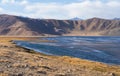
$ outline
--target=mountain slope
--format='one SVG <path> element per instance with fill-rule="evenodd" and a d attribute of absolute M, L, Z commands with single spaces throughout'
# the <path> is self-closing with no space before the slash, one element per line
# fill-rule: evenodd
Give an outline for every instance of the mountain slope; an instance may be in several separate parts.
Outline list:
<path fill-rule="evenodd" d="M 62 20 L 46 19 L 36 19 L 28 18 L 17 16 L 8 15 L 2 14 L 4 15 L 0 15 L 0 35 L 14 35 L 21 36 L 19 35 L 24 36 L 36 36 L 49 34 L 52 35 L 94 35 L 92 36 L 97 35 L 111 35 L 109 36 L 113 35 L 117 36 L 119 35 L 120 37 L 120 20 L 110 20 L 97 18 L 93 18 L 85 20 L 80 20 L 76 21 L 72 20 Z"/>

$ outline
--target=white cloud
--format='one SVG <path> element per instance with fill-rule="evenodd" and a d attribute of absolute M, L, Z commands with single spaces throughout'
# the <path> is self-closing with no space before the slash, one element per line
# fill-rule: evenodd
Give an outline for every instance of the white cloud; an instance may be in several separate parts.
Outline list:
<path fill-rule="evenodd" d="M 13 4 L 24 5 L 28 3 L 28 0 L 1 0 L 1 4 Z"/>
<path fill-rule="evenodd" d="M 119 13 L 120 11 L 120 2 L 116 1 L 111 1 L 104 3 L 106 2 L 102 2 L 99 0 L 94 1 L 87 0 L 77 3 L 64 4 L 52 3 L 38 3 L 27 5 L 25 9 L 30 12 L 34 12 L 34 14 L 38 17 L 43 16 L 41 17 L 51 18 L 55 18 L 53 17 L 57 18 L 58 16 L 62 16 L 60 17 L 58 18 L 69 18 L 78 16 L 81 17 L 85 18 L 96 17 L 100 17 L 107 18 L 118 17 L 116 16 L 120 17 Z"/>
<path fill-rule="evenodd" d="M 0 7 L 0 12 L 3 12 L 3 8 Z"/>
<path fill-rule="evenodd" d="M 120 17 L 119 13 L 120 11 L 120 1 L 118 0 L 108 0 L 107 2 L 103 2 L 100 0 L 93 0 L 95 1 L 87 0 L 78 0 L 81 2 L 67 3 L 69 4 L 53 3 L 39 3 L 41 2 L 35 3 L 31 3 L 30 1 L 26 0 L 22 0 L 18 2 L 15 0 L 1 0 L 6 2 L 2 2 L 5 3 L 9 1 L 12 1 L 10 2 L 18 5 L 18 7 L 24 7 L 22 11 L 21 9 L 21 12 L 16 11 L 12 12 L 11 11 L 7 11 L 8 13 L 10 12 L 14 14 L 26 16 L 38 18 L 54 18 L 63 19 L 75 17 L 88 18 L 94 17 L 109 18 Z"/>
<path fill-rule="evenodd" d="M 6 3 L 15 3 L 15 0 L 1 0 L 1 3 L 5 4 Z"/>
<path fill-rule="evenodd" d="M 108 6 L 113 7 L 120 7 L 120 2 L 114 1 L 110 1 L 112 2 L 107 3 Z"/>
<path fill-rule="evenodd" d="M 5 3 L 9 2 L 9 0 L 1 0 L 1 3 Z"/>
<path fill-rule="evenodd" d="M 24 5 L 28 4 L 28 1 L 27 0 L 23 0 L 19 3 L 22 5 Z"/>

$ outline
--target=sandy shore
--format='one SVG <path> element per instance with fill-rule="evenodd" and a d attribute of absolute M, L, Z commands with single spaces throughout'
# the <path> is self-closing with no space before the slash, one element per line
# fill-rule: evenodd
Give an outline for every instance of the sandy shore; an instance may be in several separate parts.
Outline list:
<path fill-rule="evenodd" d="M 32 50 L 27 49 L 19 47 L 12 43 L 11 40 L 33 40 L 37 38 L 33 38 L 13 37 L 0 37 L 0 76 L 120 76 L 120 66 L 114 66 L 101 63 L 97 62 L 94 62 L 86 60 L 75 58 L 65 56 L 61 57 L 55 56 L 50 56 L 35 52 Z"/>

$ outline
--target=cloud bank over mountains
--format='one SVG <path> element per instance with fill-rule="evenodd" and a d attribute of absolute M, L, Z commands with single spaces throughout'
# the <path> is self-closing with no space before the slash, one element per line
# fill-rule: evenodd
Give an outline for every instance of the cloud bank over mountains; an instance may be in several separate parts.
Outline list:
<path fill-rule="evenodd" d="M 98 17 L 103 18 L 111 18 L 120 17 L 119 13 L 120 11 L 120 0 L 79 0 L 75 1 L 69 0 L 72 2 L 68 3 L 62 3 L 62 1 L 60 2 L 56 2 L 51 0 L 51 2 L 45 2 L 36 0 L 32 1 L 34 0 L 0 0 L 0 14 L 11 14 L 21 16 L 36 18 L 43 18 L 60 19 L 67 19 L 75 17 L 86 18 Z"/>

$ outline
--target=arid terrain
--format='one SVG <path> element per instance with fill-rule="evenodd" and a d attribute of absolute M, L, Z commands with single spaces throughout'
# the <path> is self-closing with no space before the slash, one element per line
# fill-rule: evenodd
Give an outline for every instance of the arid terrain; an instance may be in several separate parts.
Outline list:
<path fill-rule="evenodd" d="M 0 16 L 0 35 L 9 36 L 38 36 L 45 35 L 43 36 L 52 35 L 62 35 L 67 36 L 65 35 L 70 36 L 120 36 L 120 20 L 108 19 L 96 18 L 92 18 L 84 20 L 64 20 L 48 19 L 37 19 L 29 18 L 18 16 L 3 14 L 1 15 Z"/>
<path fill-rule="evenodd" d="M 15 45 L 11 40 L 34 40 L 38 38 L 32 38 L 14 37 L 0 37 L 0 76 L 120 76 L 120 66 L 118 65 L 109 65 L 102 63 L 90 61 L 77 58 L 75 58 L 64 56 L 63 57 L 55 56 L 43 55 L 45 54 L 38 53 L 32 50 L 26 49 Z"/>

